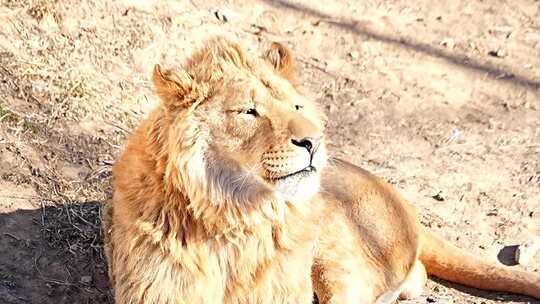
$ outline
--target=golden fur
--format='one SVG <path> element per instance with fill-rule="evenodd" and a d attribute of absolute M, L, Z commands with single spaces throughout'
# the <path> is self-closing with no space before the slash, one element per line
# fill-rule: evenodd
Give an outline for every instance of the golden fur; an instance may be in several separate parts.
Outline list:
<path fill-rule="evenodd" d="M 426 281 L 426 271 L 447 279 L 477 287 L 518 292 L 540 297 L 540 279 L 536 275 L 486 263 L 470 257 L 456 248 L 433 236 L 419 225 L 412 207 L 387 184 L 359 168 L 333 158 L 327 166 L 323 134 L 324 117 L 317 107 L 299 93 L 293 58 L 288 50 L 274 43 L 263 59 L 249 56 L 236 44 L 217 37 L 192 56 L 181 71 L 164 71 L 157 65 L 152 79 L 162 104 L 137 129 L 114 169 L 114 197 L 104 210 L 103 222 L 106 233 L 106 253 L 116 303 L 312 303 L 314 291 L 322 303 L 390 303 L 398 297 L 415 297 Z"/>

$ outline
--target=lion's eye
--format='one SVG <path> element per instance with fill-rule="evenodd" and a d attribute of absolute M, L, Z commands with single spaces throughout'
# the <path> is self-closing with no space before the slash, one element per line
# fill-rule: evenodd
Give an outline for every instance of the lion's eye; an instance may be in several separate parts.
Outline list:
<path fill-rule="evenodd" d="M 298 110 L 302 109 L 304 107 L 300 105 L 295 105 L 295 109 Z"/>
<path fill-rule="evenodd" d="M 257 113 L 256 109 L 252 108 L 250 109 L 245 110 L 241 113 L 245 114 L 250 115 L 257 117 L 258 115 L 258 111 Z"/>

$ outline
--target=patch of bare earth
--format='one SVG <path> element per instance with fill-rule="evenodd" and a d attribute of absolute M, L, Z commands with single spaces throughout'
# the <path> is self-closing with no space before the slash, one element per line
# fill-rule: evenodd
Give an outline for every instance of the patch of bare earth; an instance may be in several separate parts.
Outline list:
<path fill-rule="evenodd" d="M 218 32 L 236 38 L 256 50 L 274 40 L 288 44 L 298 56 L 307 93 L 325 107 L 330 119 L 328 134 L 331 153 L 352 161 L 393 183 L 418 209 L 421 221 L 454 243 L 488 259 L 508 261 L 508 246 L 519 244 L 540 233 L 540 5 L 535 1 L 414 1 L 355 1 L 351 0 L 291 2 L 287 0 L 231 1 L 148 1 L 0 0 L 0 191 L 0 303 L 109 303 L 111 299 L 103 254 L 99 218 L 100 204 L 111 195 L 111 166 L 132 129 L 156 102 L 148 78 L 155 62 L 176 67 L 203 40 Z M 484 292 L 439 281 L 430 281 L 423 297 L 406 303 L 534 303 L 530 298 L 500 293 Z M 538 255 L 526 269 L 539 272 L 540 262 Z"/>

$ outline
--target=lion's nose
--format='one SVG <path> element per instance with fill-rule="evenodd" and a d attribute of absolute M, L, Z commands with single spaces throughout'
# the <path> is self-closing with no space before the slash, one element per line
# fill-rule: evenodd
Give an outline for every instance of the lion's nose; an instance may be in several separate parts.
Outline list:
<path fill-rule="evenodd" d="M 315 146 L 316 148 L 317 142 L 318 140 L 312 137 L 306 137 L 299 140 L 293 139 L 292 138 L 292 143 L 297 146 L 302 147 L 307 149 L 310 154 L 312 154 L 314 149 Z"/>

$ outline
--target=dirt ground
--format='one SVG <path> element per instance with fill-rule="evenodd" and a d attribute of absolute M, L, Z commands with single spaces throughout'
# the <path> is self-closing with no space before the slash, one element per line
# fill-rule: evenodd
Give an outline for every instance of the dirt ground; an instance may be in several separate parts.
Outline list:
<path fill-rule="evenodd" d="M 513 246 L 540 234 L 540 1 L 415 1 L 307 1 L 300 3 L 287 0 L 229 1 L 156 1 L 0 0 L 0 303 L 111 303 L 99 227 L 100 204 L 111 195 L 111 167 L 133 127 L 157 103 L 148 78 L 155 63 L 176 67 L 203 40 L 218 33 L 235 38 L 254 50 L 261 50 L 273 40 L 288 44 L 297 54 L 307 95 L 323 104 L 331 120 L 327 131 L 331 153 L 349 160 L 386 179 L 417 207 L 422 222 L 454 243 L 488 259 L 510 263 Z M 421 299 L 401 303 L 540 303 L 530 298 L 471 289 L 440 281 L 430 281 Z M 540 272 L 540 258 L 538 254 L 527 270 Z"/>

